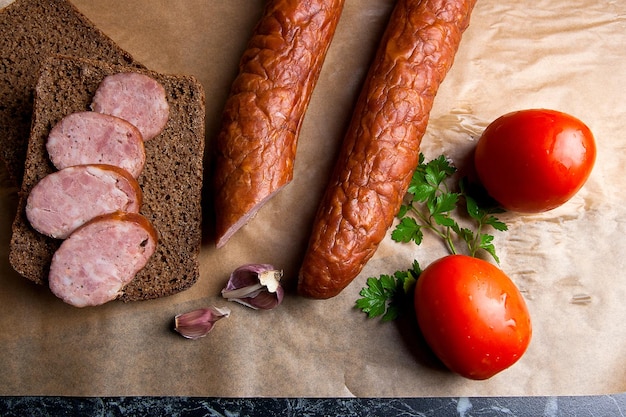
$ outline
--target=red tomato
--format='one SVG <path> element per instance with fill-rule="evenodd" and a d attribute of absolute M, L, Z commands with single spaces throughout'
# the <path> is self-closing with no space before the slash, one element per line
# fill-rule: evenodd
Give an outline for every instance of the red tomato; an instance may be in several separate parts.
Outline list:
<path fill-rule="evenodd" d="M 495 120 L 486 128 L 478 142 L 475 154 L 475 166 L 480 181 L 489 194 L 506 210 L 523 213 L 535 213 L 550 210 L 563 204 L 576 194 L 586 181 L 592 170 L 596 156 L 595 142 L 591 131 L 583 122 L 567 114 L 551 110 L 533 109 L 508 113 Z"/>
<path fill-rule="evenodd" d="M 530 317 L 525 301 L 516 286 L 500 269 L 486 261 L 463 255 L 449 255 L 430 264 L 418 278 L 415 290 L 415 310 L 419 326 L 427 343 L 435 354 L 450 370 L 470 379 L 480 380 L 489 378 L 514 364 L 525 352 L 531 340 L 532 330 Z"/>

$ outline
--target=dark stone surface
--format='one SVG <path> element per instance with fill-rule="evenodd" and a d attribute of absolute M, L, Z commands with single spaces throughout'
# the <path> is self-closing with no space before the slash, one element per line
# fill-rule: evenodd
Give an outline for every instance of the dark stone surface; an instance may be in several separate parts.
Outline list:
<path fill-rule="evenodd" d="M 519 417 L 534 416 L 556 417 L 561 416 L 626 416 L 626 393 L 613 395 L 596 396 L 540 397 L 400 398 L 212 398 L 186 397 L 106 397 L 100 398 L 68 397 L 0 397 L 0 417 L 77 416 L 101 416 L 112 417 L 121 416 L 222 417 L 268 417 L 272 416 L 281 417 L 301 416 L 312 417 L 331 416 L 354 417 L 359 416 L 384 417 L 388 416 L 419 417 L 437 416 L 484 417 L 515 416 Z"/>

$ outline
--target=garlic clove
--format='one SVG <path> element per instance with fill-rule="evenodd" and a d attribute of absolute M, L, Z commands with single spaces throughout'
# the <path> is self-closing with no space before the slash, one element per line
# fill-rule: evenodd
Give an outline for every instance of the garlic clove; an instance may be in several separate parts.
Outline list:
<path fill-rule="evenodd" d="M 175 323 L 175 330 L 184 337 L 193 340 L 201 338 L 207 335 L 211 330 L 217 321 L 230 315 L 230 309 L 227 307 L 212 307 L 198 309 L 182 314 L 176 315 L 174 319 Z"/>
<path fill-rule="evenodd" d="M 231 301 L 234 301 L 254 309 L 270 309 L 274 308 L 280 304 L 284 296 L 284 291 L 280 283 L 283 273 L 270 264 L 248 264 L 238 268 L 232 273 L 226 286 L 222 291 L 222 296 Z"/>
<path fill-rule="evenodd" d="M 265 286 L 270 293 L 276 292 L 280 286 L 280 280 L 283 274 L 283 271 L 273 270 L 267 270 L 259 273 L 258 278 L 261 285 Z"/>

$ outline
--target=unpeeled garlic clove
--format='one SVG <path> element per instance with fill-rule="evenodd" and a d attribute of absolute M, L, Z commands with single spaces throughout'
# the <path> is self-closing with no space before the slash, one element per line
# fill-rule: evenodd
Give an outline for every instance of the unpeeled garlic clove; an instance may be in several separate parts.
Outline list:
<path fill-rule="evenodd" d="M 270 264 L 248 264 L 240 267 L 231 273 L 229 280 L 226 286 L 222 291 L 222 296 L 228 299 L 255 309 L 272 309 L 279 305 L 282 301 L 284 295 L 284 291 L 280 283 L 283 273 Z"/>
<path fill-rule="evenodd" d="M 207 335 L 211 330 L 217 321 L 230 315 L 230 309 L 227 307 L 209 307 L 207 308 L 203 308 L 175 316 L 175 330 L 184 337 L 190 339 L 198 339 Z"/>

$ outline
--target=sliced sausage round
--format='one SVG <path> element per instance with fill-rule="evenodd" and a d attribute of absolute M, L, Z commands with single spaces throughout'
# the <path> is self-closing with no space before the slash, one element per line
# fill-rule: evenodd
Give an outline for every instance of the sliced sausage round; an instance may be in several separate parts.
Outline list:
<path fill-rule="evenodd" d="M 49 284 L 51 291 L 65 302 L 76 307 L 81 307 L 101 305 L 118 297 L 123 289 L 146 264 L 156 249 L 158 237 L 156 231 L 147 219 L 139 214 L 118 212 L 97 217 L 79 228 L 65 240 L 53 255 L 49 273 Z"/>
<path fill-rule="evenodd" d="M 34 229 L 45 235 L 55 238 L 64 239 L 79 226 L 99 215 L 118 211 L 139 212 L 142 200 L 142 195 L 140 187 L 136 180 L 126 171 L 118 167 L 107 165 L 79 165 L 62 169 L 46 176 L 35 185 L 28 196 L 25 209 L 27 218 Z"/>
<path fill-rule="evenodd" d="M 87 111 L 74 113 L 65 117 L 53 126 L 47 139 L 46 146 L 48 154 L 54 166 L 59 170 L 70 166 L 88 164 L 105 164 L 114 165 L 129 171 L 133 177 L 138 178 L 144 166 L 146 158 L 143 139 L 139 129 L 125 119 L 101 113 Z"/>
<path fill-rule="evenodd" d="M 110 75 L 104 78 L 95 93 L 91 105 L 91 109 L 98 112 L 119 117 L 128 121 L 139 129 L 145 142 L 158 135 L 164 129 L 169 117 L 169 107 L 165 90 L 161 84 L 153 78 L 143 74 L 132 72 L 124 72 Z"/>

